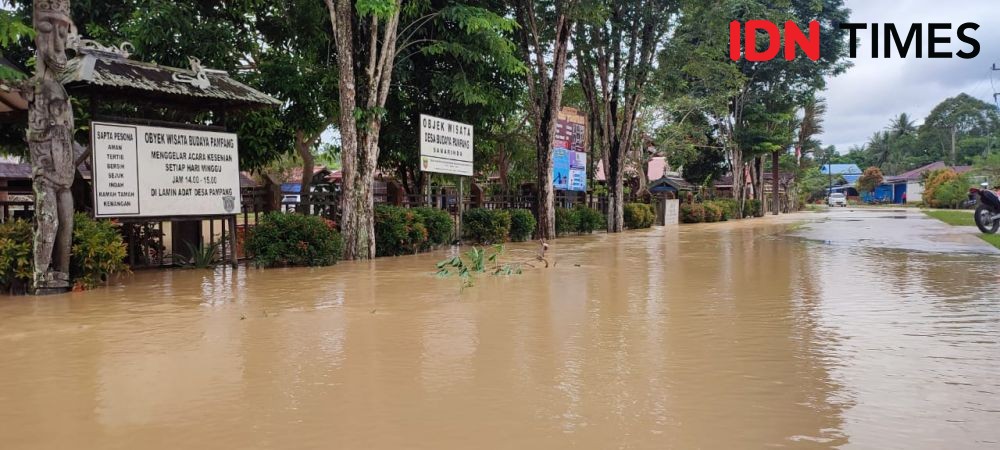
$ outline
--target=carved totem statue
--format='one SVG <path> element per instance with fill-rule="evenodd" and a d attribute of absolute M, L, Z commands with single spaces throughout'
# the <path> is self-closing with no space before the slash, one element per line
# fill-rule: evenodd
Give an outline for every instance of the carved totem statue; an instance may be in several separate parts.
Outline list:
<path fill-rule="evenodd" d="M 30 150 L 35 201 L 36 228 L 34 239 L 34 289 L 36 293 L 52 292 L 67 289 L 69 285 L 69 271 L 74 209 L 71 188 L 75 173 L 72 139 L 73 129 L 73 116 L 68 94 L 58 79 L 67 64 L 66 48 L 67 36 L 72 25 L 69 0 L 34 0 L 33 23 L 36 34 L 36 73 L 28 96 L 30 103 L 27 139 Z"/>

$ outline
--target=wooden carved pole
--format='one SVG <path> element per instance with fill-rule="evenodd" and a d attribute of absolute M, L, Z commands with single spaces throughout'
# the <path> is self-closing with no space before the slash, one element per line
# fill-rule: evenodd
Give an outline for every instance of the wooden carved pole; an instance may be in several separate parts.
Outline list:
<path fill-rule="evenodd" d="M 35 200 L 34 269 L 33 288 L 36 295 L 66 291 L 69 287 L 69 270 L 73 223 L 73 201 L 70 189 L 74 178 L 74 156 L 72 144 L 73 116 L 68 94 L 59 80 L 59 74 L 67 67 L 66 47 L 68 34 L 72 25 L 69 0 L 35 0 L 33 8 L 33 25 L 36 32 L 36 71 L 29 90 L 29 121 L 27 140 L 30 149 Z"/>

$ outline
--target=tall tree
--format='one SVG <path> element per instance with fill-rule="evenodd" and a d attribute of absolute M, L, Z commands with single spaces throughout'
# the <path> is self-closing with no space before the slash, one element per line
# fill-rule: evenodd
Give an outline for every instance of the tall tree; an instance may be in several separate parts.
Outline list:
<path fill-rule="evenodd" d="M 339 114 L 337 122 L 341 140 L 341 154 L 343 175 L 341 204 L 342 214 L 341 227 L 345 240 L 345 258 L 367 259 L 375 257 L 374 214 L 374 179 L 380 152 L 380 135 L 388 113 L 386 106 L 392 85 L 396 63 L 419 51 L 431 54 L 462 54 L 464 47 L 444 40 L 439 36 L 423 36 L 419 33 L 428 24 L 438 20 L 449 21 L 448 25 L 474 37 L 478 32 L 489 36 L 484 45 L 507 45 L 504 36 L 511 31 L 512 25 L 497 14 L 485 8 L 456 3 L 408 2 L 404 5 L 400 0 L 325 0 L 334 35 L 338 66 L 338 81 Z"/>
<path fill-rule="evenodd" d="M 561 106 L 570 40 L 574 21 L 573 9 L 578 6 L 577 0 L 514 0 L 515 13 L 520 27 L 519 32 L 522 57 L 528 66 L 527 79 L 529 98 L 529 109 L 534 130 L 534 142 L 537 158 L 537 197 L 536 202 L 537 234 L 540 239 L 555 238 L 555 218 L 553 180 L 553 147 L 559 110 Z"/>
<path fill-rule="evenodd" d="M 388 98 L 380 142 L 379 167 L 386 173 L 395 173 L 408 193 L 417 193 L 425 184 L 426 173 L 421 171 L 419 153 L 414 150 L 419 130 L 418 118 L 421 113 L 447 118 L 472 125 L 475 130 L 475 168 L 477 172 L 497 170 L 497 156 L 509 154 L 510 144 L 519 141 L 510 134 L 524 130 L 526 88 L 522 80 L 526 70 L 513 39 L 516 21 L 502 16 L 502 7 L 493 0 L 474 0 L 461 3 L 440 2 L 443 6 L 424 26 L 413 29 L 410 41 L 425 43 L 402 50 L 398 57 Z M 473 24 L 471 18 L 484 19 Z"/>
<path fill-rule="evenodd" d="M 976 156 L 988 153 L 994 146 L 993 142 L 1000 127 L 1000 113 L 995 106 L 963 93 L 957 96 L 944 100 L 932 110 L 919 130 L 921 143 L 925 146 L 939 149 L 937 154 L 951 164 L 969 163 Z"/>
<path fill-rule="evenodd" d="M 893 118 L 890 124 L 890 130 L 893 136 L 897 138 L 915 134 L 917 131 L 917 127 L 915 123 L 906 112 L 899 114 L 897 117 Z"/>
<path fill-rule="evenodd" d="M 266 2 L 253 9 L 255 28 L 260 45 L 245 57 L 248 69 L 245 77 L 255 85 L 285 102 L 279 110 L 259 113 L 248 122 L 256 131 L 246 130 L 249 137 L 268 140 L 278 149 L 293 149 L 301 162 L 300 203 L 295 211 L 306 214 L 312 210 L 310 205 L 316 150 L 322 134 L 328 130 L 337 117 L 338 105 L 334 99 L 338 91 L 336 55 L 333 49 L 333 35 L 322 4 L 309 0 L 291 0 L 283 2 Z"/>
<path fill-rule="evenodd" d="M 400 16 L 402 7 L 399 0 L 325 0 L 334 32 L 339 72 L 339 126 L 343 166 L 342 191 L 342 219 L 341 226 L 345 239 L 344 257 L 348 259 L 369 259 L 375 256 L 373 184 L 378 156 L 378 139 L 396 56 Z"/>
<path fill-rule="evenodd" d="M 638 114 L 643 102 L 647 82 L 658 60 L 657 55 L 674 23 L 672 16 L 677 12 L 677 2 L 670 0 L 636 0 L 627 2 L 613 1 L 601 1 L 591 6 L 594 10 L 591 19 L 577 23 L 577 41 L 574 48 L 580 80 L 588 105 L 600 145 L 607 161 L 607 177 L 610 190 L 607 223 L 609 233 L 623 231 L 624 179 L 626 157 L 635 145 Z"/>
<path fill-rule="evenodd" d="M 797 164 L 801 167 L 802 155 L 820 150 L 820 144 L 815 138 L 815 136 L 822 134 L 824 118 L 827 108 L 824 98 L 809 97 L 802 106 L 802 116 L 798 121 L 796 142 L 795 144 Z"/>

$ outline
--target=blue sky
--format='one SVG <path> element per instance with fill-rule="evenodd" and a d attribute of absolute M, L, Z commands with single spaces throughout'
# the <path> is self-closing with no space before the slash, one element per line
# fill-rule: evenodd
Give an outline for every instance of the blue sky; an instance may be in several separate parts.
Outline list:
<path fill-rule="evenodd" d="M 913 23 L 952 23 L 955 27 L 966 22 L 974 22 L 980 25 L 979 30 L 970 33 L 983 46 L 980 55 L 973 59 L 916 59 L 912 54 L 906 59 L 871 59 L 870 37 L 861 34 L 861 46 L 853 67 L 846 73 L 830 80 L 825 94 L 828 104 L 825 132 L 820 138 L 825 145 L 835 144 L 841 153 L 846 153 L 851 145 L 864 143 L 872 133 L 887 126 L 891 118 L 905 111 L 921 123 L 928 112 L 941 101 L 963 92 L 992 103 L 994 90 L 1000 91 L 1000 72 L 992 73 L 992 63 L 1000 63 L 1000 0 L 963 0 L 941 1 L 917 0 L 888 1 L 884 0 L 845 0 L 852 12 L 851 21 L 857 23 L 893 23 L 904 31 Z M 953 29 L 951 50 L 969 49 L 967 45 L 958 41 Z M 926 27 L 924 49 L 926 56 Z"/>

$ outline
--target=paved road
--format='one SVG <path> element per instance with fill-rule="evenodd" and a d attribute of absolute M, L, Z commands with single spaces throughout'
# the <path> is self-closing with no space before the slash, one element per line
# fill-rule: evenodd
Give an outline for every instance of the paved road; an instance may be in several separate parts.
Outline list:
<path fill-rule="evenodd" d="M 843 209 L 837 208 L 820 214 L 823 219 L 808 224 L 794 234 L 809 239 L 823 241 L 833 245 L 888 248 L 915 251 L 953 253 L 1000 254 L 1000 250 L 990 245 L 978 237 L 978 230 L 973 227 L 957 227 L 949 225 L 926 215 L 918 209 L 883 209 L 879 208 Z"/>

